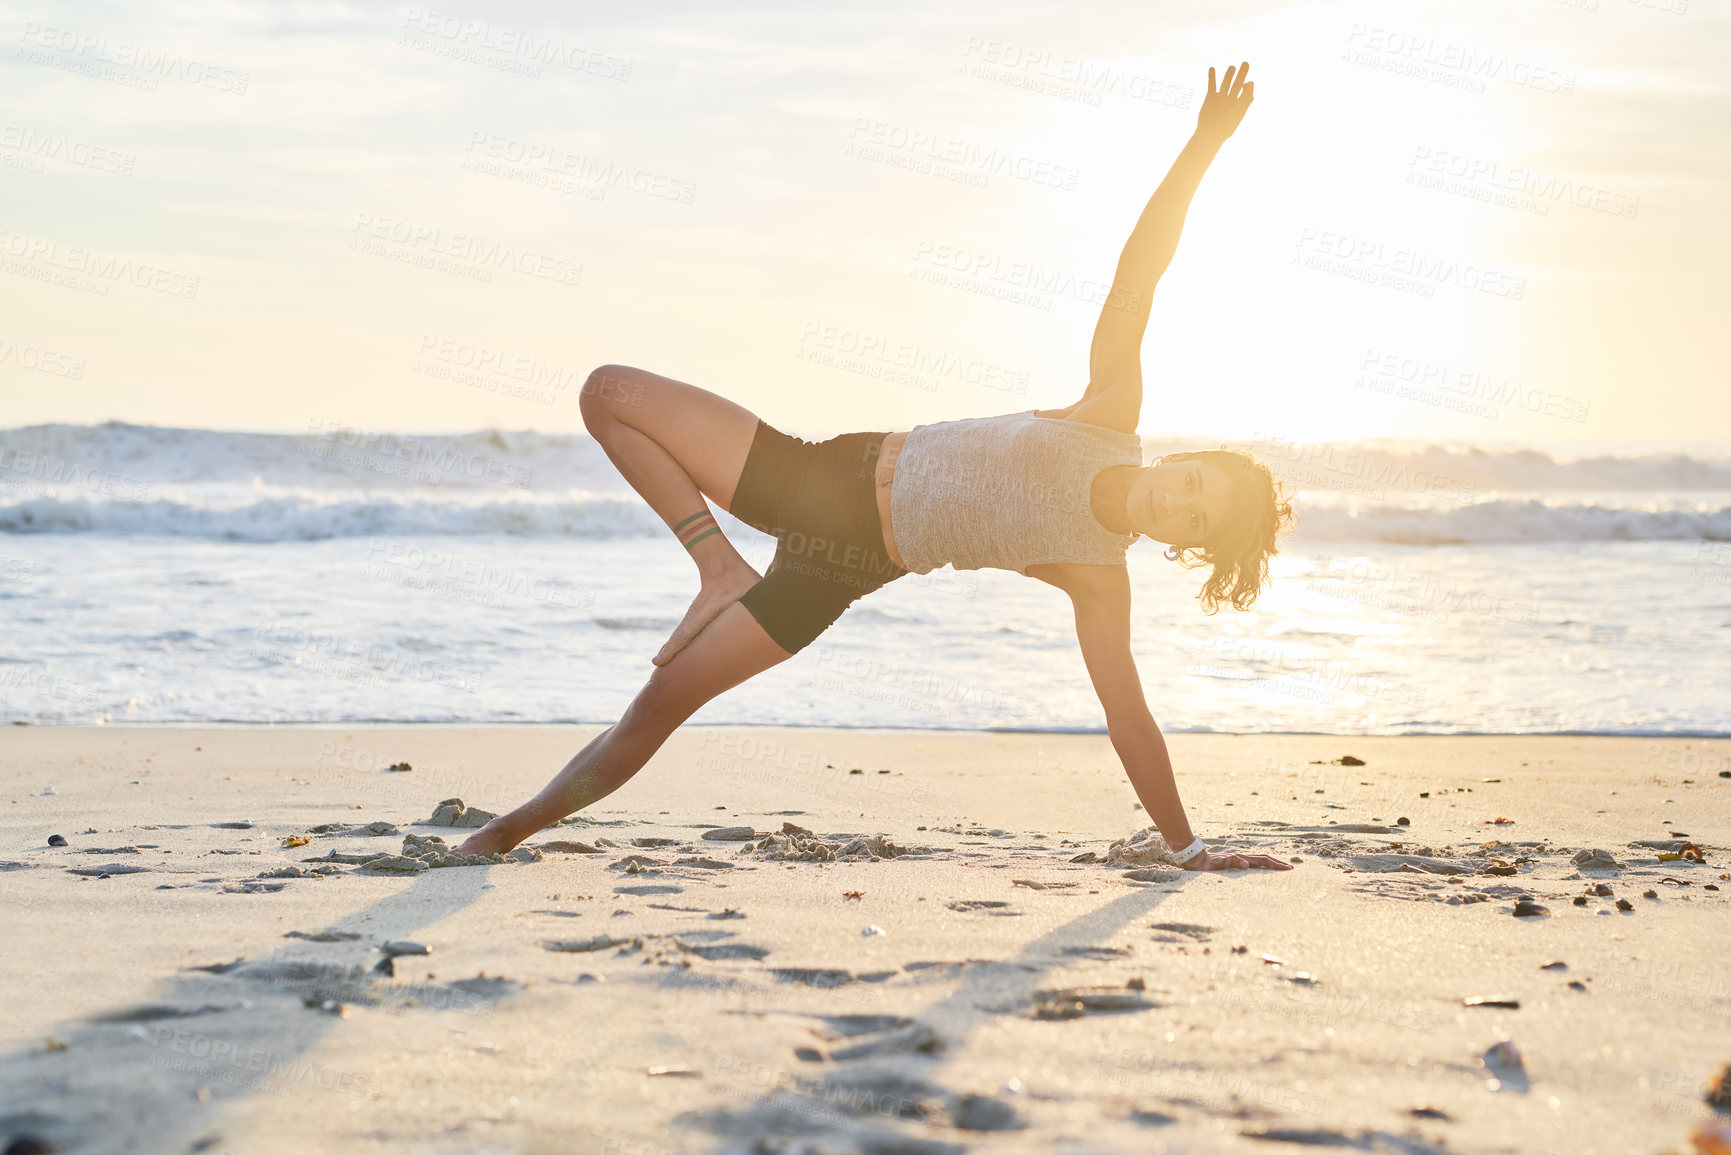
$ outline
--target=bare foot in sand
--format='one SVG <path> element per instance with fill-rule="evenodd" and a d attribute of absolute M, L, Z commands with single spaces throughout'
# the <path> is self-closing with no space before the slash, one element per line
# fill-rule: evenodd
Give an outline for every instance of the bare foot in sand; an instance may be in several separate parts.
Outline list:
<path fill-rule="evenodd" d="M 707 624 L 760 580 L 760 574 L 736 554 L 736 562 L 717 575 L 703 577 L 700 590 L 681 621 L 652 661 L 657 666 L 664 665 L 698 635 Z"/>
<path fill-rule="evenodd" d="M 511 835 L 504 827 L 504 816 L 491 820 L 457 847 L 457 853 L 468 855 L 488 855 L 507 852 L 515 847 L 522 839 Z"/>

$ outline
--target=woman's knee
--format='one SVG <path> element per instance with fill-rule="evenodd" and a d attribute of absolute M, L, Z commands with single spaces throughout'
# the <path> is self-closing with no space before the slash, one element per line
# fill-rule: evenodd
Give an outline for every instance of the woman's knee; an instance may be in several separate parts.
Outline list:
<path fill-rule="evenodd" d="M 645 390 L 639 371 L 632 367 L 616 364 L 605 364 L 593 370 L 580 391 L 579 408 L 586 426 L 593 435 L 601 425 L 616 418 L 620 405 L 641 405 Z"/>

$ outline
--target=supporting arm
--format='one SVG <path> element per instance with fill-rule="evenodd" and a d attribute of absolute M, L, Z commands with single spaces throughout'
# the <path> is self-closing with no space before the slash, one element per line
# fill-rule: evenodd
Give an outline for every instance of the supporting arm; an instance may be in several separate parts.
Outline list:
<path fill-rule="evenodd" d="M 1140 802 L 1168 846 L 1175 850 L 1188 846 L 1195 837 L 1177 787 L 1171 760 L 1162 734 L 1147 705 L 1130 647 L 1130 585 L 1126 566 L 1067 566 L 1058 580 L 1072 597 L 1077 635 L 1087 668 L 1106 715 L 1109 737 Z M 1290 865 L 1267 855 L 1246 855 L 1204 852 L 1184 864 L 1185 869 L 1214 870 L 1246 868 L 1291 869 Z"/>

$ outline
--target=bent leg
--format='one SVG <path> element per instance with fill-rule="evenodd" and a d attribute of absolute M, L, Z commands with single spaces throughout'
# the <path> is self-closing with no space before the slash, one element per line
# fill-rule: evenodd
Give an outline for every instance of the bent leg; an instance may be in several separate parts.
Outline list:
<path fill-rule="evenodd" d="M 585 424 L 636 491 L 672 526 L 701 507 L 700 492 L 731 512 L 734 490 L 756 433 L 758 416 L 736 403 L 707 390 L 638 368 L 611 364 L 594 369 L 583 387 L 579 405 Z"/>
<path fill-rule="evenodd" d="M 704 494 L 728 511 L 760 422 L 749 410 L 716 394 L 648 371 L 620 365 L 603 365 L 590 374 L 579 399 L 586 426 L 630 485 L 646 500 L 692 556 L 700 574 L 700 590 L 685 615 L 653 660 L 663 665 L 692 640 L 715 615 L 757 582 L 760 575 L 742 558 L 715 521 L 704 501 Z"/>
<path fill-rule="evenodd" d="M 723 609 L 695 640 L 652 674 L 617 723 L 591 741 L 531 801 L 490 822 L 461 845 L 461 854 L 488 854 L 507 851 L 537 831 L 613 792 L 635 775 L 679 725 L 707 701 L 792 656 L 773 641 L 746 609 L 735 603 Z"/>

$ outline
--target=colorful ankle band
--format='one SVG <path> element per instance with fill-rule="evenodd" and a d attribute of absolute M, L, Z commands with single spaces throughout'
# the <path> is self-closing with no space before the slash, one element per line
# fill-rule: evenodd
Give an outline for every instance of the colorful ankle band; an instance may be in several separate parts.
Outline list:
<path fill-rule="evenodd" d="M 682 543 L 688 551 L 697 543 L 712 535 L 721 533 L 721 529 L 717 526 L 713 526 L 708 529 L 696 535 L 689 540 Z"/>

